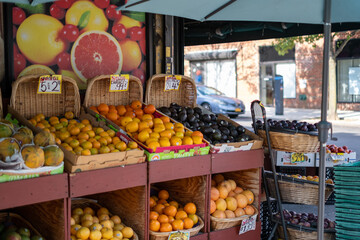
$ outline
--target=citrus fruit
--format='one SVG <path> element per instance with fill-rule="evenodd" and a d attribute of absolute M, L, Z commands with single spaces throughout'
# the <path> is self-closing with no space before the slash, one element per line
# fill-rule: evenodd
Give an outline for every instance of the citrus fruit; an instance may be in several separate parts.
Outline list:
<path fill-rule="evenodd" d="M 177 219 L 173 221 L 172 224 L 173 230 L 177 231 L 178 230 L 183 230 L 184 228 L 184 222 L 182 220 L 178 219 Z"/>
<path fill-rule="evenodd" d="M 169 232 L 173 230 L 171 229 L 173 229 L 171 224 L 169 223 L 162 223 L 160 226 L 160 232 Z"/>
<path fill-rule="evenodd" d="M 156 220 L 152 219 L 151 221 L 150 219 L 149 229 L 152 231 L 158 232 L 160 229 L 160 222 Z"/>
<path fill-rule="evenodd" d="M 39 64 L 35 64 L 27 67 L 22 71 L 20 73 L 18 76 L 18 78 L 23 76 L 30 75 L 52 75 L 56 73 L 51 69 L 48 67 L 44 65 Z"/>
<path fill-rule="evenodd" d="M 83 15 L 88 14 L 88 20 L 86 25 L 84 20 L 82 24 L 80 21 L 80 25 L 85 25 L 85 27 L 80 31 L 83 32 L 89 31 L 91 30 L 95 30 L 106 31 L 108 28 L 109 23 L 105 15 L 103 10 L 97 7 L 90 1 L 76 1 L 67 11 L 65 16 L 65 20 L 66 24 L 71 24 L 77 26 L 78 26 L 80 20 Z"/>
<path fill-rule="evenodd" d="M 122 70 L 126 72 L 131 71 L 138 68 L 139 64 L 141 63 L 142 57 L 141 51 L 139 46 L 137 42 L 129 39 L 125 39 L 125 40 L 120 41 L 121 51 L 122 49 L 123 58 L 127 60 L 123 62 Z"/>
<path fill-rule="evenodd" d="M 246 190 L 241 193 L 246 196 L 248 200 L 248 204 L 252 204 L 254 200 L 254 195 L 250 190 Z"/>
<path fill-rule="evenodd" d="M 184 211 L 189 214 L 195 214 L 196 212 L 196 205 L 193 203 L 187 203 L 184 207 Z"/>
<path fill-rule="evenodd" d="M 182 210 L 180 210 L 176 213 L 175 218 L 176 219 L 182 219 L 180 220 L 187 218 L 188 216 L 186 212 Z"/>
<path fill-rule="evenodd" d="M 115 24 L 123 24 L 126 29 L 130 29 L 129 28 L 137 26 L 137 27 L 141 27 L 141 22 L 138 21 L 132 18 L 128 17 L 124 15 L 122 15 L 118 22 Z"/>
<path fill-rule="evenodd" d="M 171 206 L 168 206 L 163 210 L 164 214 L 168 215 L 169 216 L 175 217 L 175 216 L 177 212 L 177 208 L 175 206 L 169 205 Z"/>
<path fill-rule="evenodd" d="M 159 199 L 162 199 L 167 200 L 169 198 L 169 194 L 168 191 L 164 190 L 161 190 L 158 194 Z"/>
<path fill-rule="evenodd" d="M 132 237 L 134 233 L 132 228 L 128 227 L 124 227 L 121 231 L 123 235 L 124 238 L 130 238 Z"/>
<path fill-rule="evenodd" d="M 192 219 L 188 217 L 189 218 L 186 218 L 183 220 L 184 224 L 184 228 L 187 229 L 189 229 L 193 227 L 194 223 Z"/>
<path fill-rule="evenodd" d="M 80 35 L 78 39 L 75 42 L 71 50 L 71 64 L 73 69 L 79 78 L 84 81 L 91 78 L 104 74 L 119 74 L 121 70 L 123 63 L 123 55 L 119 44 L 113 36 L 106 32 L 100 31 L 89 31 Z"/>
<path fill-rule="evenodd" d="M 165 223 L 169 222 L 169 219 L 167 215 L 163 214 L 162 214 L 156 219 L 161 223 Z"/>
<path fill-rule="evenodd" d="M 193 220 L 193 223 L 196 224 L 198 223 L 198 219 L 199 219 L 197 215 L 195 214 L 190 214 L 188 217 Z"/>
<path fill-rule="evenodd" d="M 58 37 L 58 32 L 63 28 L 63 24 L 58 20 L 50 16 L 43 14 L 32 14 L 22 22 L 17 31 L 16 39 L 19 49 L 26 58 L 31 62 L 36 64 L 53 65 L 56 61 L 57 55 L 64 51 L 67 45 Z"/>
<path fill-rule="evenodd" d="M 88 239 L 90 235 L 90 231 L 89 228 L 85 227 L 81 227 L 76 233 L 77 238 L 82 239 Z"/>

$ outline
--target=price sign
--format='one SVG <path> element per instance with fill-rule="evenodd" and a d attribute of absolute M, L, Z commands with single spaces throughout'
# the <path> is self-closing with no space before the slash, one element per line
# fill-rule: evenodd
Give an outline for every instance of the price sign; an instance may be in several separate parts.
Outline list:
<path fill-rule="evenodd" d="M 180 85 L 181 81 L 181 76 L 176 75 L 170 76 L 172 75 L 165 77 L 165 82 L 164 91 L 177 90 L 179 90 Z"/>
<path fill-rule="evenodd" d="M 120 75 L 110 75 L 110 83 L 109 92 L 115 92 L 124 91 L 128 91 L 129 81 L 129 75 L 127 74 L 124 74 Z"/>
<path fill-rule="evenodd" d="M 291 163 L 298 163 L 307 161 L 307 156 L 304 155 L 304 153 L 292 153 L 291 156 Z"/>
<path fill-rule="evenodd" d="M 255 230 L 256 226 L 256 222 L 257 214 L 254 215 L 247 219 L 243 220 L 240 228 L 239 235 L 247 232 L 253 230 Z"/>
<path fill-rule="evenodd" d="M 345 158 L 344 153 L 331 153 L 330 156 L 333 161 L 341 161 L 345 160 Z"/>
<path fill-rule="evenodd" d="M 185 231 L 174 231 L 176 232 L 171 232 L 169 235 L 168 240 L 189 240 L 190 238 L 190 233 Z"/>
<path fill-rule="evenodd" d="M 39 81 L 37 94 L 61 94 L 62 76 L 60 75 L 43 75 L 45 76 L 40 76 Z"/>

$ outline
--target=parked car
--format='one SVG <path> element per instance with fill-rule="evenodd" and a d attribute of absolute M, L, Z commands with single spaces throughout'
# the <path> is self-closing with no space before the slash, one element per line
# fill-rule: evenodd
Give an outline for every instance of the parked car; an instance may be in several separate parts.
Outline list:
<path fill-rule="evenodd" d="M 225 94 L 221 92 L 214 88 L 203 85 L 197 85 L 197 104 L 217 114 L 222 114 L 227 115 L 231 118 L 236 118 L 240 114 L 245 113 L 245 107 L 244 103 L 240 100 L 235 98 L 225 96 Z"/>

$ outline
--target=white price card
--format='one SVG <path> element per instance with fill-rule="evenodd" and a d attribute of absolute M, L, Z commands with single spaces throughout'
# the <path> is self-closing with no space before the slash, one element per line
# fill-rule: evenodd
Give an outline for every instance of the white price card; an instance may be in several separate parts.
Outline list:
<path fill-rule="evenodd" d="M 256 222 L 257 214 L 254 215 L 249 218 L 242 221 L 239 233 L 239 235 L 247 232 L 253 230 L 255 230 L 256 226 Z"/>
<path fill-rule="evenodd" d="M 128 91 L 129 81 L 129 75 L 127 74 L 124 74 L 120 75 L 110 75 L 110 81 L 109 92 L 115 92 L 124 91 Z"/>
<path fill-rule="evenodd" d="M 44 75 L 39 77 L 38 89 L 37 93 L 40 94 L 61 94 L 62 76 L 63 75 Z"/>
<path fill-rule="evenodd" d="M 190 238 L 190 233 L 186 231 L 173 231 L 175 232 L 170 232 L 168 239 L 169 240 L 189 240 Z"/>
<path fill-rule="evenodd" d="M 181 76 L 177 75 L 170 75 L 165 77 L 165 82 L 164 91 L 177 90 L 179 90 L 180 85 L 181 81 Z"/>

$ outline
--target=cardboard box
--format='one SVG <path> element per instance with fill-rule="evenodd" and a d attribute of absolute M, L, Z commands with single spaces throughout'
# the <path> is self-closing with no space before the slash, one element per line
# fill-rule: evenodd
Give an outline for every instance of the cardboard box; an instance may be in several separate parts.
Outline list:
<path fill-rule="evenodd" d="M 327 167 L 331 167 L 347 163 L 354 161 L 356 161 L 356 152 L 353 152 L 349 153 L 326 153 L 325 158 L 325 166 Z M 316 153 L 316 167 L 320 166 L 319 165 L 320 158 L 320 154 L 318 153 Z"/>
<path fill-rule="evenodd" d="M 277 151 L 273 150 L 274 156 L 275 158 L 276 156 L 276 165 L 279 166 L 284 166 L 303 167 L 314 167 L 315 163 L 315 153 L 293 153 L 289 152 Z"/>

